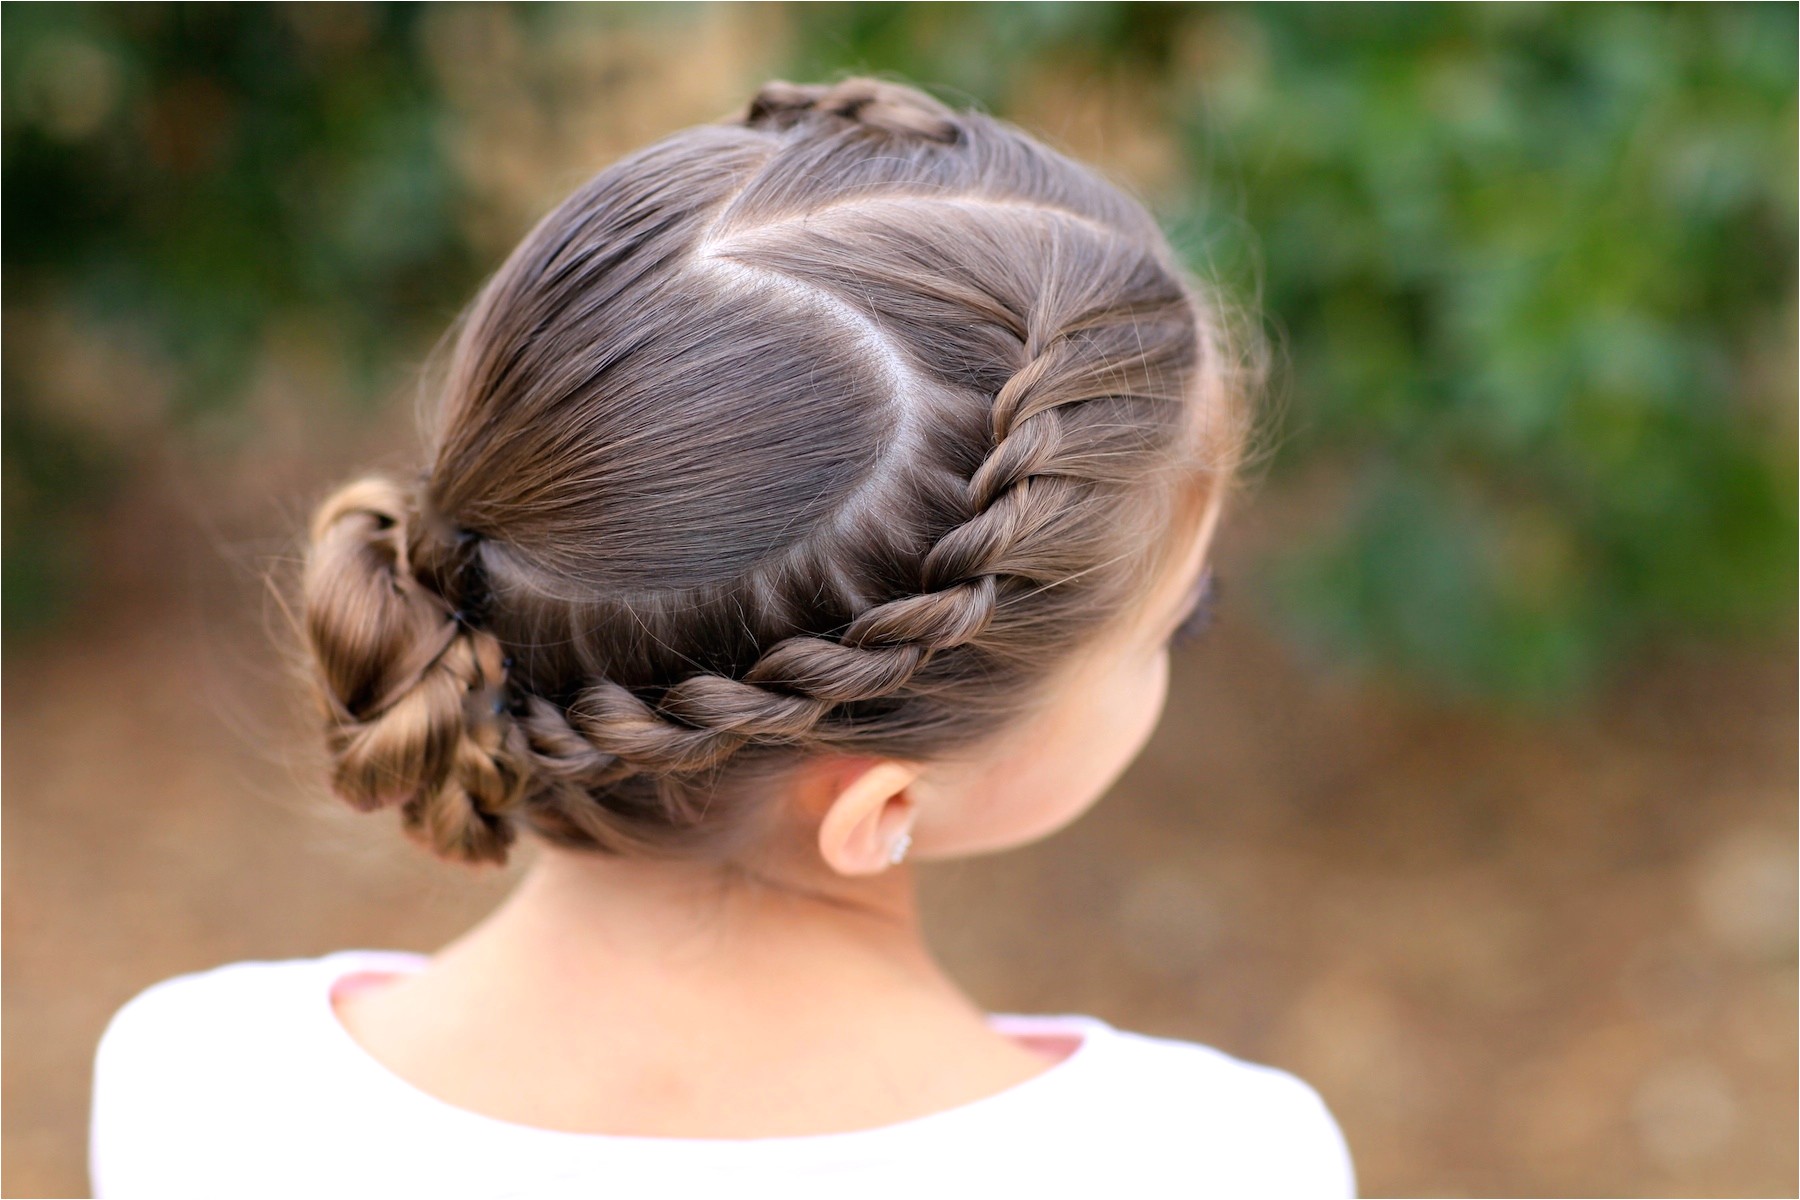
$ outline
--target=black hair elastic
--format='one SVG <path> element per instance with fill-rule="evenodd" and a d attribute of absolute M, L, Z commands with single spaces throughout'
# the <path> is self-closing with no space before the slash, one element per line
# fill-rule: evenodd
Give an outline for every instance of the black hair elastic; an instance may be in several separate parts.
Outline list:
<path fill-rule="evenodd" d="M 450 525 L 451 551 L 445 564 L 440 569 L 440 592 L 453 606 L 452 619 L 467 629 L 474 629 L 486 619 L 490 598 L 477 544 L 483 539 L 480 532 L 456 525 Z"/>

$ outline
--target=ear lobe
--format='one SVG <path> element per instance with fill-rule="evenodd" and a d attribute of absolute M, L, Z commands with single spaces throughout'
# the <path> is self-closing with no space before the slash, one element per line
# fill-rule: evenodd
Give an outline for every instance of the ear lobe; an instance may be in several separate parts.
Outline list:
<path fill-rule="evenodd" d="M 893 864 L 893 850 L 902 835 L 909 834 L 914 816 L 914 802 L 907 791 L 920 773 L 919 767 L 884 759 L 841 784 L 820 823 L 818 841 L 821 856 L 832 869 L 842 875 L 875 875 Z"/>

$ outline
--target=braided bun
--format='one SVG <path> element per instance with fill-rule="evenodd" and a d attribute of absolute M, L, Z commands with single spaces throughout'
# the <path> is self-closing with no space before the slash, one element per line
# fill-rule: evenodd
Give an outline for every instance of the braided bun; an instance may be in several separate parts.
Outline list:
<path fill-rule="evenodd" d="M 726 121 L 682 131 L 607 168 L 540 222 L 477 295 L 458 327 L 417 492 L 374 478 L 346 486 L 318 511 L 305 599 L 340 794 L 362 809 L 399 802 L 409 831 L 452 858 L 499 861 L 518 826 L 565 845 L 615 852 L 734 853 L 766 828 L 759 784 L 821 752 L 931 760 L 980 743 L 1041 702 L 1047 679 L 1089 638 L 1124 618 L 1235 467 L 1245 432 L 1213 308 L 1140 204 L 1111 183 L 1004 122 L 887 81 L 853 77 L 827 86 L 772 81 Z"/>
<path fill-rule="evenodd" d="M 509 812 L 520 796 L 522 779 L 508 746 L 509 721 L 498 702 L 503 667 L 500 647 L 492 635 L 468 628 L 450 608 L 415 577 L 407 543 L 415 531 L 414 505 L 401 486 L 372 476 L 346 485 L 325 500 L 315 512 L 303 580 L 305 630 L 317 669 L 317 691 L 332 759 L 332 788 L 344 800 L 364 812 L 398 804 L 406 830 L 443 855 L 461 861 L 501 861 L 515 833 Z"/>

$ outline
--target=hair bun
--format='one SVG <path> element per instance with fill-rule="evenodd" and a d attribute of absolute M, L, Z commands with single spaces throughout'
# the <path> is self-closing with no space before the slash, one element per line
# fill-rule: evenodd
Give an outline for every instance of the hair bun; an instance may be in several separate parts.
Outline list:
<path fill-rule="evenodd" d="M 954 110 L 917 88 L 859 75 L 830 85 L 817 84 L 805 85 L 779 80 L 767 82 L 757 92 L 738 119 L 740 123 L 757 128 L 788 130 L 819 114 L 894 134 L 914 136 L 948 144 L 957 143 L 963 135 Z"/>
<path fill-rule="evenodd" d="M 515 744 L 518 738 L 498 700 L 504 672 L 501 646 L 490 634 L 474 628 L 416 576 L 408 545 L 418 518 L 416 499 L 392 480 L 373 475 L 347 484 L 327 498 L 314 513 L 302 584 L 305 629 L 332 763 L 332 789 L 342 800 L 363 811 L 399 804 L 407 831 L 444 856 L 464 861 L 502 861 L 515 832 L 509 814 L 523 790 Z"/>

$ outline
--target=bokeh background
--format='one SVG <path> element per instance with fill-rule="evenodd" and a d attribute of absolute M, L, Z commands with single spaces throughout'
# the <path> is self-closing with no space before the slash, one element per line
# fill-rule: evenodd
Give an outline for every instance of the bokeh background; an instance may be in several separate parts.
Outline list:
<path fill-rule="evenodd" d="M 1312 1080 L 1342 1120 L 1366 1195 L 1793 1195 L 1796 1190 L 1796 10 L 1794 5 L 1371 7 L 1141 5 L 7 5 L 0 9 L 4 147 L 4 1192 L 83 1195 L 88 1069 L 104 1019 L 137 989 L 182 970 L 361 945 L 432 949 L 476 919 L 510 882 L 431 863 L 381 818 L 355 818 L 325 798 L 314 741 L 278 654 L 286 626 L 264 577 L 289 570 L 308 504 L 355 468 L 411 463 L 417 370 L 433 337 L 541 212 L 621 152 L 740 105 L 764 79 L 883 73 L 1006 116 L 1108 171 L 1155 208 L 1186 258 L 1260 315 L 1273 355 L 1263 455 L 1219 548 L 1226 603 L 1211 640 L 1183 654 L 1164 726 L 1113 797 L 1074 828 L 1030 850 L 927 871 L 928 918 L 951 969 L 992 1009 L 1093 1012 L 1123 1026 L 1208 1042 Z"/>

